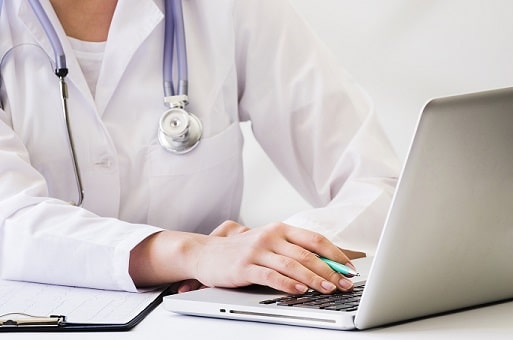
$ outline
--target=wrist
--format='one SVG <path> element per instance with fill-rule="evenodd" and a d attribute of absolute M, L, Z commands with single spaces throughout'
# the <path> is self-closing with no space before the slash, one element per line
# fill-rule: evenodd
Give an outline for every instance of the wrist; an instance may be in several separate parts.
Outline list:
<path fill-rule="evenodd" d="M 130 258 L 129 272 L 136 286 L 148 286 L 157 285 L 181 281 L 187 279 L 194 278 L 196 265 L 199 252 L 205 235 L 194 234 L 182 232 L 164 230 L 151 235 L 142 241 L 131 251 Z"/>

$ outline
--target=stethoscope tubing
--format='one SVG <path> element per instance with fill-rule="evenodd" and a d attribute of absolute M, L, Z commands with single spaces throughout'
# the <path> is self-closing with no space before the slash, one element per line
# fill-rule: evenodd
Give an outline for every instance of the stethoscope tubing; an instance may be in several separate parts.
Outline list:
<path fill-rule="evenodd" d="M 164 96 L 188 95 L 188 74 L 187 55 L 185 38 L 185 34 L 182 5 L 181 0 L 164 0 L 165 10 L 165 29 L 163 65 L 164 91 Z M 175 89 L 173 78 L 173 67 L 174 47 L 176 43 L 178 78 L 177 86 Z M 166 19 L 171 17 L 172 20 Z"/>
<path fill-rule="evenodd" d="M 84 198 L 84 191 L 78 163 L 69 115 L 68 104 L 67 106 L 68 94 L 67 84 L 65 78 L 68 73 L 65 54 L 60 40 L 46 13 L 38 0 L 28 0 L 31 7 L 39 21 L 49 40 L 54 53 L 55 65 L 55 74 L 58 76 L 65 124 L 66 124 L 67 137 L 68 141 L 70 156 L 72 159 L 72 163 L 78 195 L 76 202 L 71 202 L 72 205 L 81 206 Z"/>
<path fill-rule="evenodd" d="M 66 77 L 68 70 L 67 71 L 66 57 L 61 42 L 57 34 L 46 13 L 40 4 L 39 0 L 28 0 L 29 3 L 33 10 L 50 42 L 52 49 L 54 53 L 55 67 L 55 72 L 58 77 Z"/>
<path fill-rule="evenodd" d="M 70 123 L 68 106 L 67 103 L 68 97 L 68 93 L 67 84 L 64 77 L 59 77 L 61 95 L 63 111 L 64 118 L 66 126 L 68 143 L 69 146 L 70 156 L 72 159 L 72 164 L 75 176 L 75 181 L 77 189 L 78 194 L 78 198 L 76 202 L 71 202 L 71 204 L 77 206 L 81 206 L 83 202 L 84 198 L 84 192 L 80 170 L 77 158 L 75 149 L 75 145 L 72 133 L 72 128 Z"/>

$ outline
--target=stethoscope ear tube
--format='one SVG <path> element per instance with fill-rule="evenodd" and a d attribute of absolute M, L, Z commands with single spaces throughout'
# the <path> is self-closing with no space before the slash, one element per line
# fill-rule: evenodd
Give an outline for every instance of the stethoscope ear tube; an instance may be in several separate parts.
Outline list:
<path fill-rule="evenodd" d="M 32 9 L 39 21 L 46 35 L 50 41 L 54 53 L 55 63 L 55 73 L 60 79 L 66 76 L 68 72 L 65 54 L 60 40 L 57 34 L 46 13 L 38 0 L 27 0 L 32 8 Z"/>
<path fill-rule="evenodd" d="M 187 55 L 183 11 L 181 0 L 164 0 L 165 12 L 165 28 L 163 64 L 164 97 L 175 96 L 188 95 L 188 74 Z M 176 90 L 173 81 L 173 67 L 174 49 L 176 45 L 177 66 L 178 80 Z"/>

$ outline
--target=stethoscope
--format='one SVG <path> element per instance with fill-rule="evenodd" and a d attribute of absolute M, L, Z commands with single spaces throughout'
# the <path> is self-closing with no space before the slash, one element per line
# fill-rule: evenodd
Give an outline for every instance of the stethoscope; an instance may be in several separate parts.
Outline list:
<path fill-rule="evenodd" d="M 160 118 L 158 129 L 158 139 L 163 148 L 177 154 L 184 154 L 194 149 L 198 144 L 201 138 L 203 128 L 200 120 L 194 115 L 186 111 L 185 107 L 188 103 L 188 71 L 183 13 L 181 0 L 164 0 L 165 10 L 165 33 L 163 74 L 164 102 L 168 109 Z M 68 141 L 78 193 L 78 201 L 71 204 L 81 207 L 84 197 L 84 192 L 73 139 L 72 131 L 69 120 L 69 112 L 67 103 L 68 97 L 68 92 L 65 78 L 68 73 L 64 51 L 56 32 L 43 8 L 38 0 L 27 0 L 44 30 L 53 50 L 55 61 L 55 73 L 59 79 L 61 97 Z M 177 58 L 178 82 L 175 89 L 173 79 L 173 62 L 175 45 Z M 3 0 L 0 0 L 0 14 Z"/>

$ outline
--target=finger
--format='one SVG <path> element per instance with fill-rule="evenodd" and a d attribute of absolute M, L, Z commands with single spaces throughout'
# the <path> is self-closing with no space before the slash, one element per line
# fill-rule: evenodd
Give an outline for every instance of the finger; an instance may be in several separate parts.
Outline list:
<path fill-rule="evenodd" d="M 308 291 L 309 287 L 303 283 L 293 279 L 287 276 L 282 274 L 275 270 L 264 266 L 255 265 L 248 269 L 248 275 L 252 278 L 251 282 L 255 284 L 267 286 L 286 293 L 293 294 L 302 294 Z"/>
<path fill-rule="evenodd" d="M 331 269 L 327 264 L 320 260 L 318 256 L 309 251 L 291 243 L 286 243 L 281 246 L 280 253 L 283 257 L 281 261 L 284 262 L 287 271 L 283 271 L 283 269 L 279 269 L 282 274 L 289 275 L 293 278 L 308 285 L 310 287 L 320 292 L 329 293 L 337 289 L 344 291 L 352 289 L 353 285 L 352 281 Z"/>
<path fill-rule="evenodd" d="M 335 261 L 349 266 L 355 269 L 349 257 L 338 247 L 321 234 L 298 228 L 291 228 L 287 234 L 287 239 L 288 241 L 314 253 Z"/>
<path fill-rule="evenodd" d="M 267 268 L 272 270 L 284 277 L 290 279 L 289 284 L 295 283 L 299 283 L 326 294 L 331 293 L 336 290 L 337 286 L 330 281 L 316 274 L 296 260 L 294 258 L 271 252 L 266 253 L 261 255 L 255 263 L 261 267 Z M 264 283 L 270 285 L 277 284 L 274 282 Z M 282 280 L 279 284 L 286 284 Z"/>
<path fill-rule="evenodd" d="M 257 234 L 259 238 L 259 242 L 261 246 L 268 248 L 269 252 L 261 253 L 259 258 L 255 263 L 275 270 L 288 277 L 305 284 L 314 289 L 326 293 L 332 292 L 337 288 L 344 290 L 348 290 L 352 288 L 352 282 L 334 271 L 309 250 L 304 248 L 317 249 L 322 249 L 317 252 L 331 253 L 335 252 L 342 257 L 342 261 L 347 262 L 348 260 L 340 249 L 329 241 L 323 236 L 317 233 L 289 226 L 282 223 L 275 223 L 266 226 Z"/>
<path fill-rule="evenodd" d="M 203 284 L 197 280 L 191 279 L 190 280 L 186 280 L 182 281 L 178 287 L 177 292 L 180 293 L 184 293 L 190 291 L 197 290 L 203 287 Z"/>
<path fill-rule="evenodd" d="M 250 228 L 233 221 L 226 221 L 220 225 L 211 232 L 210 235 L 224 237 L 242 233 L 248 231 Z"/>

